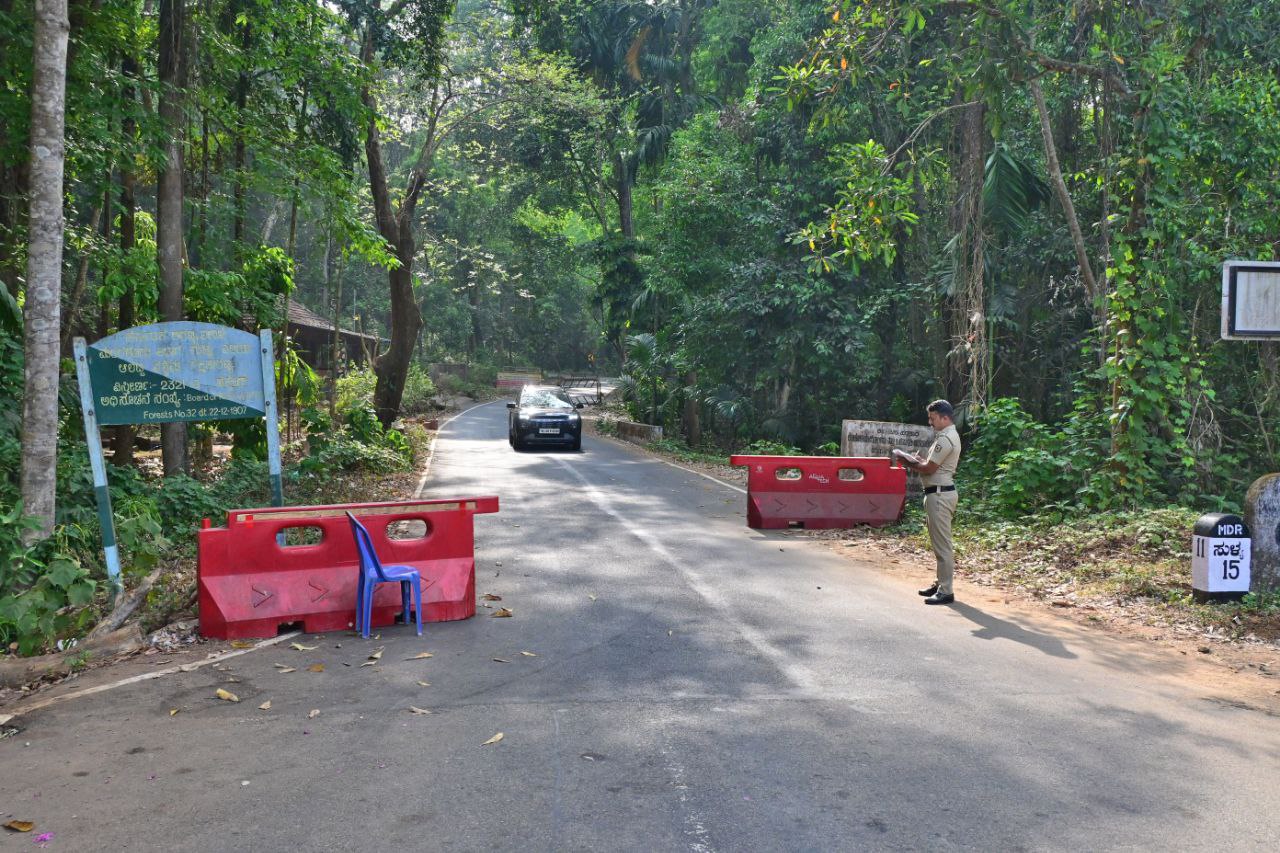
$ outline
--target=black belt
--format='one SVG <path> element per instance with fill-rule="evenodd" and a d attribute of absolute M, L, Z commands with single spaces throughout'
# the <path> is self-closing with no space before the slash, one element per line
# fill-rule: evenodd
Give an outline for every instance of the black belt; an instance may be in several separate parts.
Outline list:
<path fill-rule="evenodd" d="M 955 485 L 943 485 L 941 486 L 928 486 L 924 487 L 923 492 L 926 495 L 934 494 L 940 492 L 949 492 L 957 490 Z"/>

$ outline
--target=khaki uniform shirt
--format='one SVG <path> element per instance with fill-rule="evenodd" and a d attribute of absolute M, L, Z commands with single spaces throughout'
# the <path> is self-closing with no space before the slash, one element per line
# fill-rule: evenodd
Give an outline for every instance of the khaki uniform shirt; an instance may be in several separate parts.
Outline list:
<path fill-rule="evenodd" d="M 953 423 L 941 431 L 935 433 L 934 441 L 925 457 L 925 462 L 936 462 L 938 467 L 932 474 L 922 475 L 922 481 L 925 486 L 935 486 L 954 485 L 954 475 L 956 471 L 961 451 L 961 442 L 956 428 Z"/>

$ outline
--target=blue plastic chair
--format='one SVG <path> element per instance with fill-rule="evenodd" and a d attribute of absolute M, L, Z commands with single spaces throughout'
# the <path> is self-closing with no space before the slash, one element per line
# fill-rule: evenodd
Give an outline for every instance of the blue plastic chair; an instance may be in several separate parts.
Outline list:
<path fill-rule="evenodd" d="M 408 625 L 410 608 L 410 586 L 412 586 L 418 636 L 422 635 L 422 592 L 420 574 L 417 569 L 402 565 L 383 566 L 375 553 L 370 535 L 364 526 L 348 510 L 346 514 L 351 524 L 353 536 L 359 553 L 359 566 L 360 574 L 357 588 L 356 615 L 356 630 L 367 640 L 370 635 L 373 595 L 376 584 L 386 582 L 399 582 L 401 589 L 404 622 Z"/>

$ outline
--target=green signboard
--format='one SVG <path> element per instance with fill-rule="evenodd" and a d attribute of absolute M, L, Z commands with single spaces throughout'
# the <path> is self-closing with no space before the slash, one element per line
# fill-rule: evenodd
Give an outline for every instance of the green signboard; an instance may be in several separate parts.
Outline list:
<path fill-rule="evenodd" d="M 89 345 L 81 338 L 75 338 L 76 367 L 109 576 L 114 589 L 119 587 L 119 564 L 99 429 L 108 425 L 206 421 L 265 417 L 267 428 L 269 465 L 275 506 L 283 504 L 272 339 L 269 329 L 256 334 L 213 324 L 180 321 L 130 328 Z"/>
<path fill-rule="evenodd" d="M 227 327 L 190 323 L 166 323 L 125 330 L 87 347 L 89 375 L 99 425 L 202 421 L 264 416 L 263 375 L 260 367 L 259 338 L 251 333 Z"/>

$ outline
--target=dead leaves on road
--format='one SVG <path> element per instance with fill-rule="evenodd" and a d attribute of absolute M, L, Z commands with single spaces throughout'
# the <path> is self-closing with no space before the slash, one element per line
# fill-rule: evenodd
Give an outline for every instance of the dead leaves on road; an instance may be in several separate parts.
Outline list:
<path fill-rule="evenodd" d="M 513 612 L 508 608 L 503 607 L 491 614 L 491 617 L 498 618 L 508 618 L 513 616 Z"/>
<path fill-rule="evenodd" d="M 17 832 L 25 833 L 30 832 L 37 826 L 34 822 L 15 819 L 3 824 L 4 828 Z"/>
<path fill-rule="evenodd" d="M 219 699 L 233 703 L 237 703 L 241 700 L 237 695 L 219 687 L 215 692 L 215 696 Z"/>
<path fill-rule="evenodd" d="M 485 746 L 495 744 L 501 741 L 504 737 L 504 733 L 498 732 L 493 736 L 482 744 L 480 745 Z"/>
<path fill-rule="evenodd" d="M 314 650 L 318 648 L 318 646 L 307 646 L 303 644 L 298 642 L 293 642 L 290 647 L 296 650 L 301 651 L 307 651 Z"/>

